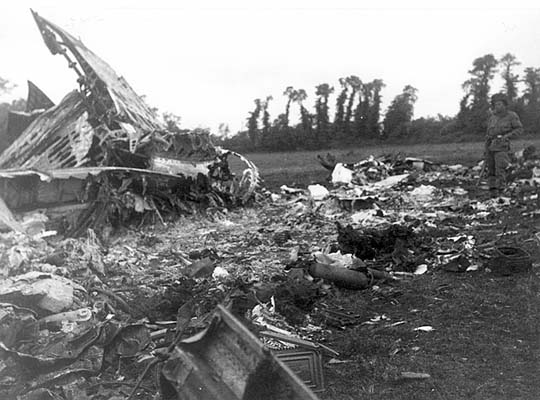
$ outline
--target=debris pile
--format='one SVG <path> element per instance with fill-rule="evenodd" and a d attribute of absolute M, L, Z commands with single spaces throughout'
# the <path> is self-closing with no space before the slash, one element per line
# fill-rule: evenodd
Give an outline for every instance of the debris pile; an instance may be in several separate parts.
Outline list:
<path fill-rule="evenodd" d="M 356 163 L 350 164 L 337 163 L 334 156 L 329 153 L 324 157 L 318 154 L 318 159 L 322 166 L 332 172 L 331 179 L 332 183 L 337 184 L 346 184 L 351 183 L 357 185 L 364 185 L 370 182 L 378 182 L 387 178 L 392 175 L 398 175 L 412 171 L 431 171 L 437 169 L 437 165 L 430 161 L 411 157 L 407 157 L 400 153 L 385 155 L 378 157 L 371 156 Z"/>
<path fill-rule="evenodd" d="M 527 245 L 526 253 L 494 253 L 495 248 L 503 249 L 513 233 L 502 229 L 504 212 L 518 205 L 515 199 L 470 197 L 477 177 L 471 169 L 457 175 L 470 186 L 448 179 L 452 169 L 441 164 L 439 171 L 399 170 L 400 174 L 357 185 L 351 183 L 328 187 L 322 197 L 320 187 L 301 189 L 282 187 L 282 194 L 273 194 L 256 209 L 216 210 L 203 217 L 188 216 L 161 228 L 149 226 L 100 239 L 91 229 L 81 239 L 46 235 L 40 215 L 32 215 L 20 222 L 37 233 L 33 236 L 12 231 L 1 235 L 2 261 L 0 340 L 4 356 L 0 377 L 1 389 L 6 396 L 71 396 L 100 398 L 159 392 L 165 398 L 176 398 L 191 382 L 183 373 L 189 365 L 210 366 L 211 353 L 198 358 L 200 346 L 221 346 L 212 329 L 226 329 L 229 312 L 242 331 L 278 358 L 260 362 L 281 366 L 302 366 L 304 383 L 313 390 L 324 390 L 324 364 L 331 358 L 333 364 L 341 362 L 339 354 L 326 344 L 334 330 L 360 325 L 398 329 L 404 321 L 392 321 L 383 315 L 367 315 L 360 309 L 345 309 L 334 306 L 336 298 L 371 287 L 372 295 L 387 298 L 398 296 L 400 284 L 431 274 L 476 273 L 518 273 L 530 269 L 530 259 L 520 256 L 537 252 L 538 239 L 524 236 L 516 240 Z M 507 257 L 509 269 L 500 272 L 492 266 L 496 257 Z M 234 382 L 251 382 L 252 378 L 239 370 Z M 354 195 L 355 205 L 343 201 L 345 192 Z M 519 206 L 524 214 L 532 212 L 532 203 Z M 225 378 L 218 390 L 230 391 L 231 387 Z M 226 365 L 213 363 L 214 374 Z M 444 173 L 441 180 L 433 179 L 436 172 Z M 217 387 L 207 382 L 210 392 Z"/>
<path fill-rule="evenodd" d="M 180 133 L 169 131 L 166 126 L 133 90 L 128 83 L 77 39 L 61 28 L 32 12 L 47 47 L 53 55 L 62 55 L 78 76 L 79 89 L 70 93 L 56 106 L 34 85 L 30 85 L 28 103 L 40 108 L 26 124 L 19 123 L 12 144 L 0 154 L 0 184 L 2 195 L 0 221 L 14 229 L 21 229 L 13 220 L 11 213 L 46 208 L 48 216 L 63 220 L 53 227 L 73 235 L 81 235 L 90 227 L 99 227 L 129 220 L 137 216 L 144 218 L 149 214 L 163 223 L 167 213 L 189 213 L 198 207 L 225 207 L 249 200 L 259 181 L 257 168 L 241 155 L 212 145 L 209 134 Z M 235 177 L 230 171 L 227 160 L 231 156 L 240 157 L 248 167 L 241 177 Z"/>

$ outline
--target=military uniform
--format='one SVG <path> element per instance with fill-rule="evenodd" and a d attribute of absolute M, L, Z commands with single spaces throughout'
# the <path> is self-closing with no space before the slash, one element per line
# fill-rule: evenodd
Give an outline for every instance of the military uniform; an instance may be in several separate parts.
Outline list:
<path fill-rule="evenodd" d="M 501 115 L 493 114 L 488 118 L 485 152 L 485 160 L 488 179 L 488 183 L 490 190 L 496 191 L 503 188 L 505 181 L 505 171 L 509 164 L 510 138 L 520 134 L 523 132 L 522 124 L 518 116 L 515 112 L 508 110 Z"/>

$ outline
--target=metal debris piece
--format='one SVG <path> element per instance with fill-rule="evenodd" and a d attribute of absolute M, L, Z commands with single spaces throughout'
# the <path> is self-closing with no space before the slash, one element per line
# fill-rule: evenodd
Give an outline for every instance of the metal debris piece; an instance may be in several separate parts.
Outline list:
<path fill-rule="evenodd" d="M 350 289 L 365 289 L 368 285 L 368 278 L 364 273 L 339 266 L 317 263 L 313 263 L 309 268 L 309 273 L 316 278 L 321 278 L 330 282 L 334 282 L 338 286 Z"/>
<path fill-rule="evenodd" d="M 283 362 L 279 360 L 250 332 L 231 314 L 223 306 L 218 306 L 216 314 L 209 327 L 200 333 L 182 341 L 173 349 L 168 360 L 164 364 L 160 376 L 161 395 L 164 400 L 183 399 L 217 399 L 230 400 L 262 398 L 267 399 L 295 399 L 316 400 L 316 396 Z"/>
<path fill-rule="evenodd" d="M 84 288 L 66 278 L 52 274 L 41 273 L 37 271 L 33 271 L 25 274 L 0 280 L 0 298 L 3 301 L 9 301 L 20 306 L 26 306 L 35 308 L 39 311 L 57 313 L 67 309 L 73 305 L 74 289 L 84 291 Z"/>

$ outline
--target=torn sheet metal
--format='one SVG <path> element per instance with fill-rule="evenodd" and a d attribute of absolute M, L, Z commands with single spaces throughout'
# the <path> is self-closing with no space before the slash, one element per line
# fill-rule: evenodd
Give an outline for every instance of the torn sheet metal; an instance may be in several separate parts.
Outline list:
<path fill-rule="evenodd" d="M 76 90 L 66 96 L 58 105 L 50 109 L 35 119 L 23 133 L 0 155 L 0 168 L 4 169 L 15 168 L 31 168 L 45 170 L 59 168 L 77 167 L 85 165 L 89 160 L 87 156 L 90 149 L 95 132 L 88 122 L 88 116 L 82 96 Z"/>
<path fill-rule="evenodd" d="M 27 81 L 28 87 L 28 94 L 26 104 L 26 112 L 31 112 L 39 110 L 47 110 L 55 105 L 52 101 L 39 87 L 29 80 Z"/>
<path fill-rule="evenodd" d="M 33 12 L 34 17 L 47 46 L 52 53 L 63 55 L 79 76 L 80 90 L 68 94 L 60 103 L 37 118 L 10 147 L 0 154 L 0 169 L 29 168 L 45 171 L 53 169 L 92 166 L 114 166 L 146 169 L 151 168 L 153 156 L 170 158 L 187 162 L 221 162 L 223 152 L 212 144 L 208 135 L 182 134 L 167 131 L 163 123 L 123 79 L 116 74 L 112 68 L 67 32 Z M 208 171 L 213 170 L 217 167 L 208 165 Z"/>
<path fill-rule="evenodd" d="M 183 341 L 175 347 L 163 367 L 160 378 L 160 384 L 163 400 L 182 399 L 227 399 L 231 400 L 248 399 L 295 399 L 316 400 L 317 396 L 281 361 L 274 356 L 271 351 L 265 348 L 261 342 L 222 306 L 218 306 L 216 316 L 207 330 Z"/>
<path fill-rule="evenodd" d="M 152 170 L 172 175 L 184 174 L 188 176 L 195 177 L 200 173 L 204 175 L 209 175 L 209 167 L 214 163 L 211 161 L 197 163 L 170 158 L 157 156 L 153 156 L 151 160 L 151 166 Z"/>
<path fill-rule="evenodd" d="M 197 178 L 198 174 L 212 164 L 207 162 L 193 163 L 184 162 L 176 165 L 175 173 L 170 173 L 147 169 L 119 167 L 90 167 L 55 169 L 43 171 L 31 169 L 18 169 L 0 170 L 0 189 L 4 196 L 8 208 L 14 211 L 20 211 L 32 208 L 43 208 L 54 205 L 64 204 L 72 202 L 80 202 L 80 194 L 84 188 L 87 178 L 106 174 L 110 176 L 117 175 L 144 177 L 148 179 L 163 179 L 178 183 L 184 182 L 188 178 Z"/>
<path fill-rule="evenodd" d="M 192 172 L 192 169 L 197 171 L 203 168 L 195 166 L 191 163 L 190 167 L 184 170 L 179 169 L 174 173 L 163 172 L 158 170 L 134 168 L 122 167 L 91 167 L 73 168 L 55 169 L 43 171 L 31 169 L 16 169 L 0 170 L 0 178 L 13 178 L 25 176 L 36 176 L 41 180 L 47 182 L 57 179 L 65 180 L 70 178 L 83 179 L 91 175 L 96 176 L 103 173 L 112 172 L 127 172 L 139 174 L 144 174 L 160 176 L 176 179 L 181 179 L 187 177 L 196 177 L 198 173 Z M 200 163 L 204 166 L 210 165 L 207 163 Z"/>
<path fill-rule="evenodd" d="M 78 74 L 82 92 L 90 103 L 88 105 L 94 113 L 108 119 L 105 123 L 109 123 L 115 120 L 131 123 L 145 131 L 162 130 L 163 126 L 152 111 L 135 92 L 123 77 L 119 76 L 107 63 L 93 53 L 79 40 L 55 24 L 39 16 L 36 12 L 31 11 L 46 44 L 52 54 L 61 54 L 68 60 L 69 64 Z"/>
<path fill-rule="evenodd" d="M 259 173 L 255 166 L 240 155 L 213 145 L 208 134 L 179 133 L 167 131 L 164 124 L 127 83 L 105 62 L 88 49 L 77 39 L 56 25 L 32 12 L 46 45 L 52 54 L 61 54 L 78 76 L 79 90 L 71 92 L 57 105 L 37 116 L 12 144 L 0 154 L 0 187 L 7 207 L 19 209 L 34 206 L 58 206 L 63 203 L 94 202 L 97 198 L 119 200 L 117 206 L 122 207 L 119 196 L 126 193 L 149 205 L 142 209 L 174 211 L 191 209 L 181 202 L 205 202 L 211 206 L 223 206 L 227 203 L 246 202 L 259 183 Z M 230 173 L 227 160 L 229 154 L 241 157 L 248 167 L 239 179 Z M 35 106 L 51 106 L 50 100 L 40 91 L 34 90 Z M 90 184 L 95 196 L 87 194 Z M 58 183 L 57 179 L 71 181 Z M 109 173 L 117 174 L 111 179 Z"/>

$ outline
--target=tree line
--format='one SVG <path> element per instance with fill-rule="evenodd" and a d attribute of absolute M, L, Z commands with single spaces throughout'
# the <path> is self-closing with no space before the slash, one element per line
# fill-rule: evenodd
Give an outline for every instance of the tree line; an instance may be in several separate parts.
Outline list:
<path fill-rule="evenodd" d="M 255 107 L 247 119 L 247 130 L 241 132 L 229 139 L 224 140 L 222 144 L 245 149 L 273 151 L 287 149 L 303 149 L 322 148 L 353 140 L 374 139 L 384 134 L 380 121 L 381 115 L 382 90 L 385 84 L 380 78 L 364 83 L 358 76 L 353 75 L 339 79 L 339 89 L 325 83 L 315 86 L 315 100 L 313 110 L 308 110 L 304 104 L 308 96 L 305 89 L 296 89 L 292 86 L 287 87 L 283 93 L 286 98 L 285 111 L 272 120 L 268 110 L 269 103 L 273 100 L 272 96 L 254 100 Z M 290 117 L 292 107 L 297 107 L 301 120 L 296 124 L 291 124 Z M 337 94 L 333 115 L 331 116 L 330 97 L 333 93 Z M 407 87 L 407 93 L 416 91 L 413 87 Z"/>
<path fill-rule="evenodd" d="M 516 72 L 516 68 L 521 64 L 514 55 L 507 53 L 498 60 L 491 53 L 478 58 L 473 61 L 473 67 L 469 72 L 470 78 L 465 81 L 462 86 L 465 93 L 460 102 L 459 111 L 455 119 L 453 128 L 449 132 L 456 131 L 471 134 L 484 133 L 486 128 L 486 121 L 489 114 L 490 105 L 489 101 L 492 81 L 498 71 L 503 81 L 503 90 L 509 102 L 509 107 L 520 116 L 526 133 L 533 134 L 540 130 L 540 68 L 526 67 L 521 75 Z M 520 94 L 519 86 L 524 87 Z"/>
<path fill-rule="evenodd" d="M 356 75 L 340 78 L 338 88 L 323 82 L 314 88 L 314 105 L 308 109 L 306 105 L 308 94 L 305 89 L 289 86 L 283 92 L 286 101 L 283 111 L 274 118 L 270 115 L 269 106 L 274 99 L 270 96 L 254 99 L 254 108 L 248 113 L 246 128 L 231 137 L 227 137 L 228 127 L 223 123 L 219 129 L 221 135 L 214 135 L 216 143 L 225 147 L 242 151 L 272 151 L 317 149 L 382 142 L 423 143 L 449 142 L 479 140 L 485 133 L 487 119 L 489 115 L 493 81 L 498 74 L 503 82 L 503 91 L 509 100 L 511 109 L 517 112 L 522 120 L 526 134 L 534 134 L 540 131 L 540 68 L 526 66 L 520 74 L 517 69 L 521 64 L 514 55 L 508 53 L 497 59 L 492 53 L 474 59 L 468 77 L 462 85 L 463 95 L 459 103 L 459 112 L 454 116 L 444 116 L 440 114 L 434 117 L 413 118 L 415 104 L 418 99 L 418 90 L 409 84 L 390 103 L 384 113 L 381 107 L 384 82 L 381 78 L 365 82 Z M 24 100 L 0 103 L 0 151 L 5 137 L 9 110 L 24 110 Z M 180 118 L 171 114 L 163 114 L 169 128 L 179 130 Z M 0 76 L 0 95 L 10 92 L 14 85 Z M 299 121 L 293 123 L 290 118 L 293 111 L 299 115 Z"/>
<path fill-rule="evenodd" d="M 270 151 L 316 149 L 380 142 L 444 142 L 480 140 L 486 132 L 486 122 L 490 112 L 490 99 L 494 77 L 499 73 L 504 83 L 502 91 L 507 95 L 511 108 L 520 115 L 526 133 L 531 134 L 540 131 L 540 68 L 526 67 L 521 75 L 515 69 L 521 64 L 514 55 L 508 53 L 497 59 L 492 53 L 476 58 L 472 63 L 472 68 L 468 71 L 469 77 L 462 85 L 464 94 L 460 101 L 458 113 L 454 116 L 438 115 L 434 117 L 413 118 L 415 104 L 418 99 L 418 90 L 409 84 L 392 100 L 384 114 L 381 109 L 382 91 L 385 85 L 382 79 L 364 82 L 356 75 L 339 79 L 339 87 L 335 88 L 326 83 L 315 86 L 315 106 L 309 111 L 305 106 L 307 91 L 288 86 L 283 93 L 286 99 L 285 108 L 273 121 L 268 111 L 268 105 L 273 100 L 272 96 L 254 100 L 255 108 L 247 115 L 247 128 L 230 138 L 218 139 L 223 146 L 246 151 Z M 292 125 L 289 117 L 292 106 L 298 107 L 301 121 Z M 329 103 L 333 93 L 335 98 L 334 112 L 331 116 Z"/>

